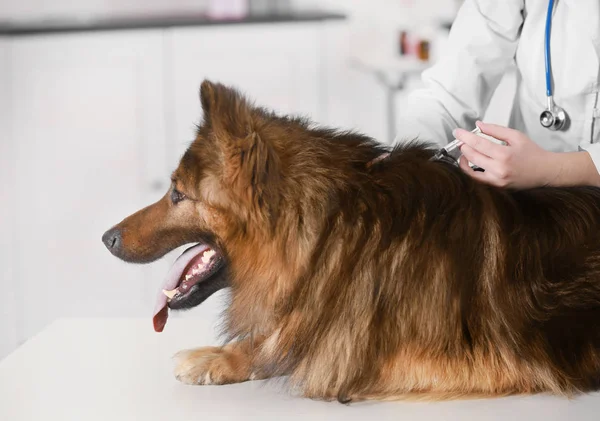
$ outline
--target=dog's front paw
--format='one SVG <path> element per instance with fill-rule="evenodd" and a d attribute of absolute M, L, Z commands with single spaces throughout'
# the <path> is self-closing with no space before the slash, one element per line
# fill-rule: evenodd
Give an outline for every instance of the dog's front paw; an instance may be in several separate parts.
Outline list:
<path fill-rule="evenodd" d="M 202 385 L 218 385 L 243 382 L 249 380 L 250 375 L 249 370 L 249 365 L 240 360 L 240 356 L 218 347 L 205 347 L 201 348 L 181 351 L 174 356 L 175 366 L 174 374 L 177 379 L 182 382 L 187 384 Z"/>

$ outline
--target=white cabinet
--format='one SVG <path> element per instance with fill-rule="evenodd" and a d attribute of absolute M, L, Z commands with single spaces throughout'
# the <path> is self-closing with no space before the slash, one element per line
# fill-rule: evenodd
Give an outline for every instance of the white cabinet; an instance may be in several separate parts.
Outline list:
<path fill-rule="evenodd" d="M 162 39 L 160 31 L 64 35 L 15 38 L 11 41 L 12 159 L 14 170 L 12 203 L 15 207 L 14 268 L 10 282 L 16 296 L 16 314 L 21 340 L 34 334 L 57 317 L 80 316 L 138 316 L 151 314 L 157 283 L 164 274 L 165 267 L 128 265 L 117 260 L 106 251 L 101 241 L 103 232 L 126 215 L 159 198 L 165 191 L 154 191 L 153 187 L 157 180 L 165 180 L 164 190 L 168 184 L 164 117 Z"/>
<path fill-rule="evenodd" d="M 195 129 L 194 124 L 200 122 L 201 110 L 198 94 L 201 82 L 205 78 L 237 87 L 258 105 L 263 106 L 282 114 L 296 114 L 308 116 L 317 122 L 323 113 L 319 98 L 322 79 L 319 38 L 323 23 L 301 23 L 282 25 L 277 24 L 176 29 L 169 32 L 167 42 L 169 56 L 167 60 L 167 85 L 171 87 L 168 112 L 175 146 L 173 160 L 177 160 L 193 137 Z"/>

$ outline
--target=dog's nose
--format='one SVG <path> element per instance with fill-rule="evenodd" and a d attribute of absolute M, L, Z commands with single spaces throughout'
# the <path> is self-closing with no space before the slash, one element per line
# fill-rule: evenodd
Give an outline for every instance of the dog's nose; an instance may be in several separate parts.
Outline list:
<path fill-rule="evenodd" d="M 122 245 L 122 241 L 121 232 L 119 228 L 113 227 L 104 233 L 102 237 L 102 241 L 111 253 L 115 254 L 120 251 Z"/>

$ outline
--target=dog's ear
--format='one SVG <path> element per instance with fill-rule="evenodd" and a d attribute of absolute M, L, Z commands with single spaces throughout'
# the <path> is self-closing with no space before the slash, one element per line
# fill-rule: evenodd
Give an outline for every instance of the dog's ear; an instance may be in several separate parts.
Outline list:
<path fill-rule="evenodd" d="M 218 83 L 213 83 L 205 79 L 201 85 L 200 94 L 200 99 L 203 111 L 203 124 L 211 130 L 217 137 L 224 138 L 228 136 L 243 137 L 251 131 L 252 127 L 252 122 L 251 109 L 245 98 L 238 92 L 234 89 Z"/>
<path fill-rule="evenodd" d="M 262 111 L 254 109 L 239 92 L 223 85 L 204 81 L 201 86 L 200 97 L 204 113 L 204 124 L 216 144 L 221 160 L 221 175 L 223 184 L 231 188 L 237 198 L 258 212 L 254 213 L 268 220 L 272 226 L 277 216 L 278 202 L 279 159 L 272 146 L 259 130 L 265 117 Z"/>
<path fill-rule="evenodd" d="M 215 85 L 208 80 L 204 80 L 201 85 L 200 90 L 200 100 L 202 108 L 204 115 L 204 121 L 207 123 L 210 116 L 210 110 L 215 100 Z"/>

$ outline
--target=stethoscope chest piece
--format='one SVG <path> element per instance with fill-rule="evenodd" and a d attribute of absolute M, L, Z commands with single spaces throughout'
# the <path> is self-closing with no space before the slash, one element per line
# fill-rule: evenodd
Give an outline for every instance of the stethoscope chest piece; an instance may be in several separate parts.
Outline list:
<path fill-rule="evenodd" d="M 542 126 L 553 131 L 557 131 L 562 130 L 565 126 L 567 119 L 564 109 L 555 105 L 552 96 L 549 96 L 547 109 L 543 111 L 540 115 L 540 122 Z"/>

